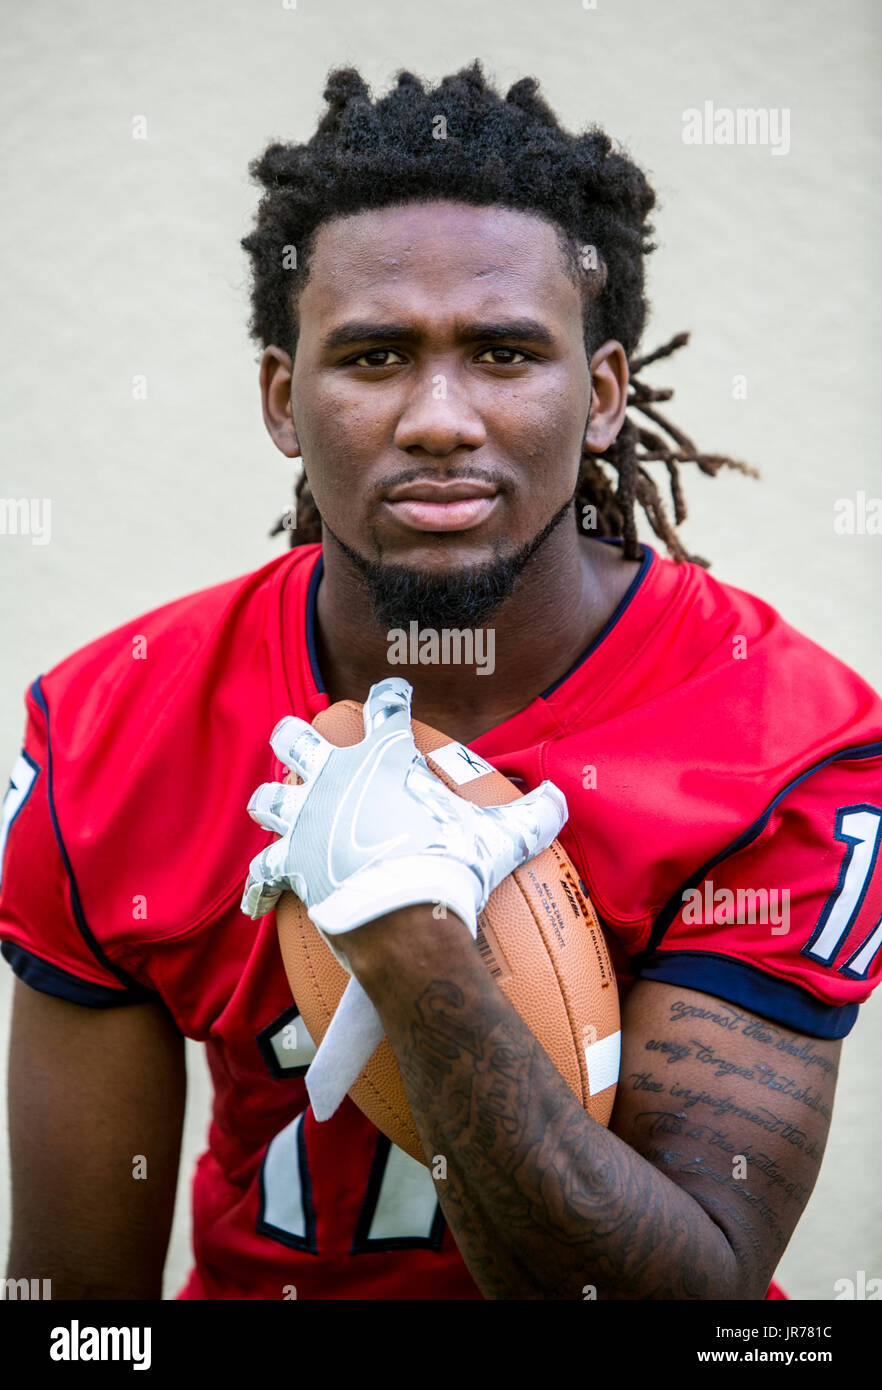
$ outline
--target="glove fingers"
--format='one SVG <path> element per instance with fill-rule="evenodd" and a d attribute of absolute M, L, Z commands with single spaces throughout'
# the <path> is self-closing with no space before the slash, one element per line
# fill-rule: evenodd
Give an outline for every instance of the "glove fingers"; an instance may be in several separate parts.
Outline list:
<path fill-rule="evenodd" d="M 254 877 L 249 872 L 239 909 L 253 919 L 258 919 L 267 913 L 275 907 L 281 895 L 281 889 L 268 886 L 266 882 Z"/>
<path fill-rule="evenodd" d="M 540 826 L 542 833 L 549 833 L 548 845 L 554 839 L 566 823 L 569 815 L 568 805 L 563 791 L 549 779 L 545 779 L 539 786 L 521 798 L 521 806 L 527 803 L 540 808 Z"/>
<path fill-rule="evenodd" d="M 538 787 L 517 801 L 503 805 L 484 809 L 493 811 L 504 843 L 495 852 L 490 881 L 493 888 L 499 885 L 509 874 L 548 847 L 557 836 L 567 820 L 568 810 L 563 793 L 551 782 L 546 780 Z"/>
<path fill-rule="evenodd" d="M 278 759 L 306 782 L 310 781 L 320 772 L 333 750 L 333 746 L 306 721 L 295 716 L 288 716 L 279 722 L 271 735 L 270 744 Z"/>
<path fill-rule="evenodd" d="M 363 720 L 366 739 L 380 727 L 386 733 L 399 728 L 411 729 L 411 709 L 413 689 L 409 682 L 401 677 L 390 677 L 372 686 L 363 707 Z"/>
<path fill-rule="evenodd" d="M 286 862 L 289 850 L 288 840 L 280 839 L 275 841 L 251 860 L 242 906 L 242 910 L 252 917 L 262 915 L 274 906 L 281 894 L 289 888 L 305 901 L 306 887 L 301 874 L 290 870 Z"/>
<path fill-rule="evenodd" d="M 565 795 L 554 783 L 546 779 L 536 788 L 517 801 L 506 805 L 503 809 L 504 818 L 514 827 L 519 829 L 527 843 L 530 857 L 548 847 L 560 832 L 568 818 L 568 809 Z"/>
<path fill-rule="evenodd" d="M 263 828 L 282 837 L 295 824 L 305 799 L 306 787 L 281 783 L 263 783 L 253 794 L 247 806 L 248 816 Z"/>

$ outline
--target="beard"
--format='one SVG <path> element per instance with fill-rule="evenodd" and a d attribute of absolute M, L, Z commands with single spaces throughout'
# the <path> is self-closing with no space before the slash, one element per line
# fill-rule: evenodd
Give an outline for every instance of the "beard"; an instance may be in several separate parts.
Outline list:
<path fill-rule="evenodd" d="M 412 621 L 429 628 L 474 628 L 482 626 L 511 595 L 529 561 L 570 512 L 576 490 L 537 535 L 512 555 L 498 553 L 486 564 L 448 574 L 419 571 L 400 564 L 385 564 L 370 560 L 352 549 L 334 533 L 323 518 L 322 525 L 352 562 L 367 589 L 378 624 L 384 629 L 403 628 Z"/>

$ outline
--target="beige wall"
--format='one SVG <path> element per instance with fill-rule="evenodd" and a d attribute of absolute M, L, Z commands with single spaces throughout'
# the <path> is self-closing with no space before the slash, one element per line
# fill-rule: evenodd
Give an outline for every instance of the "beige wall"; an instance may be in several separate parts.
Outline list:
<path fill-rule="evenodd" d="M 654 307 L 645 347 L 690 328 L 694 342 L 652 378 L 678 388 L 671 415 L 706 449 L 727 452 L 759 465 L 765 480 L 691 478 L 688 542 L 713 559 L 717 576 L 763 595 L 800 627 L 880 687 L 880 536 L 834 534 L 836 499 L 882 495 L 875 391 L 879 368 L 870 310 L 878 293 L 879 111 L 875 99 L 880 23 L 871 3 L 768 0 L 600 0 L 588 10 L 577 0 L 371 0 L 280 1 L 154 0 L 149 6 L 90 0 L 65 7 L 33 0 L 5 18 L 12 50 L 3 91 L 5 399 L 0 496 L 52 499 L 52 541 L 0 535 L 0 755 L 12 763 L 21 737 L 21 692 L 33 677 L 92 636 L 172 597 L 258 566 L 283 548 L 264 534 L 287 497 L 289 466 L 265 436 L 257 402 L 255 352 L 246 336 L 246 264 L 238 247 L 256 200 L 245 166 L 270 138 L 305 138 L 313 128 L 328 67 L 351 61 L 382 88 L 401 65 L 435 79 L 479 55 L 503 84 L 531 71 L 568 125 L 601 122 L 646 169 L 662 200 L 649 286 Z M 882 1273 L 882 1192 L 876 1176 L 880 1126 L 876 1085 L 882 1040 L 882 1001 L 869 1003 L 847 1042 L 832 1134 L 818 1189 L 779 1271 L 793 1296 L 831 1298 L 838 1277 Z M 777 157 L 766 147 L 689 147 L 681 141 L 682 112 L 709 100 L 720 106 L 790 109 L 790 151 Z M 188 1155 L 203 1141 L 207 1115 L 204 1065 L 192 1047 Z M 170 1290 L 185 1270 L 188 1185 L 183 1184 L 169 1269 Z M 0 1245 L 6 1239 L 7 1194 L 0 1186 Z M 132 379 L 146 376 L 147 399 L 132 400 Z M 736 374 L 747 377 L 747 399 L 732 399 Z M 146 116 L 148 139 L 131 138 L 137 116 Z M 11 972 L 3 966 L 0 1001 L 8 1000 Z M 5 1129 L 0 1132 L 0 1171 L 6 1172 Z"/>

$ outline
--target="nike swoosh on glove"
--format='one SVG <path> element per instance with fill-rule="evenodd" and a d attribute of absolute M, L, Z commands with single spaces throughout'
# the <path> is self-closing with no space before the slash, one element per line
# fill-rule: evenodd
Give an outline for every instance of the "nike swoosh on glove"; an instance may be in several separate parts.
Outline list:
<path fill-rule="evenodd" d="M 302 785 L 264 783 L 250 799 L 248 810 L 254 821 L 281 837 L 252 860 L 241 909 L 256 918 L 271 910 L 285 890 L 296 892 L 328 945 L 348 970 L 342 935 L 399 908 L 422 903 L 441 903 L 461 917 L 475 937 L 477 918 L 494 888 L 515 869 L 552 843 L 567 819 L 566 800 L 549 780 L 516 802 L 480 808 L 453 793 L 433 775 L 414 743 L 411 722 L 412 686 L 397 676 L 373 685 L 363 707 L 364 739 L 357 745 L 338 749 L 304 720 L 292 716 L 280 721 L 270 741 L 278 759 L 302 778 Z M 361 986 L 352 978 L 306 1077 L 316 1118 L 330 1117 L 383 1037 L 382 1024 Z"/>

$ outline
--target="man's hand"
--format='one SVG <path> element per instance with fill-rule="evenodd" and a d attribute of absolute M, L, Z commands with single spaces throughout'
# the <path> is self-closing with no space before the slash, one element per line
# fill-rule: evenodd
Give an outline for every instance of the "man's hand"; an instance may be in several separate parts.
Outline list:
<path fill-rule="evenodd" d="M 412 686 L 401 678 L 391 678 L 373 686 L 363 708 L 365 739 L 353 747 L 336 748 L 301 718 L 287 717 L 275 729 L 270 743 L 280 760 L 302 778 L 303 785 L 263 784 L 247 807 L 253 819 L 281 837 L 253 860 L 241 908 L 255 918 L 272 908 L 285 888 L 295 892 L 338 959 L 350 970 L 343 943 L 364 924 L 417 904 L 442 903 L 476 934 L 477 917 L 495 887 L 519 866 L 550 845 L 566 821 L 567 811 L 564 795 L 547 780 L 525 797 L 503 806 L 479 807 L 456 795 L 434 776 L 415 746 L 411 724 Z M 317 1119 L 330 1118 L 384 1035 L 377 1013 L 357 981 L 351 980 L 309 1071 L 307 1085 Z"/>
<path fill-rule="evenodd" d="M 341 935 L 385 914 L 418 903 L 443 903 L 475 931 L 476 919 L 494 888 L 518 867 L 550 844 L 568 818 L 565 796 L 548 780 L 518 801 L 501 806 L 480 808 L 451 792 L 433 775 L 415 745 L 411 724 L 412 686 L 400 677 L 374 684 L 363 707 L 365 738 L 355 746 L 337 749 L 302 719 L 282 719 L 270 741 L 279 759 L 302 778 L 303 786 L 265 783 L 253 795 L 247 810 L 257 823 L 281 837 L 252 861 L 241 909 L 256 918 L 271 909 L 286 888 L 296 893 L 326 938 Z"/>

